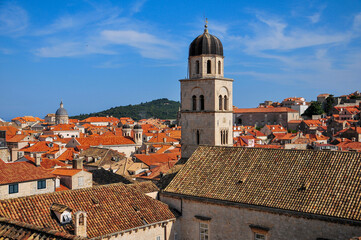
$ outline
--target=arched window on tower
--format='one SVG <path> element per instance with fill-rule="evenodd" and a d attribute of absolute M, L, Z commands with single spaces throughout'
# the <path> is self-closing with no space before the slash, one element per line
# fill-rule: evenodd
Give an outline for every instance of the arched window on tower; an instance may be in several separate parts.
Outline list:
<path fill-rule="evenodd" d="M 192 110 L 195 111 L 197 110 L 197 98 L 194 94 L 192 97 Z"/>
<path fill-rule="evenodd" d="M 225 144 L 223 142 L 223 130 L 220 131 L 221 139 L 221 145 Z"/>
<path fill-rule="evenodd" d="M 80 226 L 84 225 L 84 214 L 80 214 L 79 217 L 79 224 Z"/>
<path fill-rule="evenodd" d="M 228 99 L 226 95 L 224 97 L 224 110 L 228 110 Z"/>
<path fill-rule="evenodd" d="M 221 74 L 221 61 L 218 61 L 218 74 Z"/>
<path fill-rule="evenodd" d="M 211 74 L 211 60 L 208 60 L 207 63 L 207 74 Z"/>
<path fill-rule="evenodd" d="M 196 62 L 195 69 L 196 67 L 195 71 L 196 69 L 196 74 L 199 74 L 200 70 L 200 65 L 198 59 Z"/>
<path fill-rule="evenodd" d="M 204 96 L 202 95 L 200 95 L 200 110 L 204 110 Z"/>
<path fill-rule="evenodd" d="M 228 144 L 228 130 L 225 130 L 225 142 L 224 140 L 225 144 Z"/>
<path fill-rule="evenodd" d="M 222 110 L 223 106 L 222 99 L 222 95 L 219 95 L 219 110 Z"/>
<path fill-rule="evenodd" d="M 198 129 L 196 133 L 196 137 L 197 145 L 201 144 L 200 143 L 200 133 Z"/>

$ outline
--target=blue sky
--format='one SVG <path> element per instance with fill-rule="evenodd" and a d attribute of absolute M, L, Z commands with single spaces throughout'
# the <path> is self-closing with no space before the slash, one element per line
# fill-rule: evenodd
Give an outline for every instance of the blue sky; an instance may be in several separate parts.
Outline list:
<path fill-rule="evenodd" d="M 209 18 L 209 32 L 220 38 L 224 46 L 225 64 L 225 76 L 234 79 L 234 104 L 238 107 L 254 107 L 265 100 L 279 101 L 290 96 L 305 97 L 308 101 L 315 100 L 319 93 L 347 94 L 361 89 L 361 0 L 331 1 L 239 1 L 163 1 L 159 0 L 119 1 L 37 1 L 12 1 L 0 0 L 0 7 L 0 108 L 0 117 L 9 120 L 15 116 L 31 115 L 41 117 L 55 112 L 62 98 L 70 115 L 94 112 L 121 105 L 135 104 L 159 98 L 180 99 L 180 85 L 178 81 L 187 75 L 188 46 L 194 38 L 203 32 L 204 16 Z"/>

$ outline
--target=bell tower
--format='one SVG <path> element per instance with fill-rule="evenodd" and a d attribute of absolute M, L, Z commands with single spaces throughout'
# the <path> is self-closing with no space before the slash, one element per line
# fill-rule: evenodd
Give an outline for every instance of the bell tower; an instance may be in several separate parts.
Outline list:
<path fill-rule="evenodd" d="M 206 21 L 204 32 L 191 42 L 189 49 L 189 56 L 188 60 L 189 76 L 187 79 L 181 79 L 181 125 L 182 137 L 181 141 L 182 147 L 182 158 L 189 158 L 199 145 L 224 146 L 233 146 L 233 130 L 232 123 L 233 113 L 232 106 L 233 79 L 224 78 L 224 64 L 223 47 L 220 39 L 208 33 L 208 26 Z"/>

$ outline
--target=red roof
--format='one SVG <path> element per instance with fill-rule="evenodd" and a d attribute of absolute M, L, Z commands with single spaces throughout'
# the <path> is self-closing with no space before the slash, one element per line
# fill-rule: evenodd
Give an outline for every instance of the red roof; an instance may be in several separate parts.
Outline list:
<path fill-rule="evenodd" d="M 29 135 L 19 134 L 17 135 L 16 135 L 7 140 L 7 142 L 19 142 L 24 140 L 24 138 L 25 138 Z"/>
<path fill-rule="evenodd" d="M 23 162 L 7 163 L 3 162 L 0 158 L 0 184 L 18 183 L 21 182 L 32 181 L 42 179 L 54 178 L 56 177 L 52 174 L 51 174 L 46 170 L 41 167 L 37 167 L 33 164 L 28 162 Z"/>
<path fill-rule="evenodd" d="M 58 176 L 72 176 L 84 170 L 80 169 L 66 168 L 57 168 L 55 169 L 54 169 L 51 173 Z"/>
<path fill-rule="evenodd" d="M 280 113 L 285 113 L 292 112 L 290 113 L 295 113 L 299 112 L 290 108 L 284 107 L 277 107 L 275 108 L 234 108 L 233 111 L 235 113 L 273 113 L 271 112 Z"/>
<path fill-rule="evenodd" d="M 51 169 L 55 167 L 56 166 L 63 167 L 67 166 L 66 164 L 56 159 L 42 158 L 41 161 L 40 166 L 46 169 Z M 24 156 L 26 159 L 33 163 L 35 163 L 35 159 L 29 156 Z"/>
<path fill-rule="evenodd" d="M 136 154 L 134 155 L 136 158 L 144 163 L 149 166 L 156 165 L 156 164 L 168 162 L 173 161 L 177 161 L 180 154 L 178 153 L 164 153 L 160 154 L 151 154 L 147 155 L 143 154 Z"/>
<path fill-rule="evenodd" d="M 77 138 L 75 139 L 83 146 L 90 146 L 109 145 L 118 145 L 135 144 L 135 143 L 131 138 L 122 136 L 97 136 L 93 137 L 89 137 Z"/>
<path fill-rule="evenodd" d="M 73 124 L 57 124 L 59 125 L 51 126 L 50 129 L 52 131 L 75 131 L 78 129 L 75 129 L 75 125 Z"/>
<path fill-rule="evenodd" d="M 51 142 L 41 141 L 39 142 L 37 142 L 33 145 L 29 147 L 25 147 L 21 149 L 21 151 L 28 152 L 43 152 L 54 151 L 58 151 L 59 149 L 59 145 L 56 144 Z"/>
<path fill-rule="evenodd" d="M 114 117 L 91 117 L 87 118 L 81 121 L 82 122 L 107 122 L 118 123 L 120 120 Z"/>

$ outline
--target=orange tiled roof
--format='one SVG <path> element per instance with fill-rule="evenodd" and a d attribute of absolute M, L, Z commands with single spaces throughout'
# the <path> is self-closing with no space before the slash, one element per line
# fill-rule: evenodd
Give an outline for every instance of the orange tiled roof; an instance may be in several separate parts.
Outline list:
<path fill-rule="evenodd" d="M 178 142 L 180 141 L 177 139 L 175 139 L 173 138 L 169 136 L 168 137 L 166 133 L 155 133 L 152 138 L 147 142 L 150 143 L 159 143 L 163 142 L 167 143 Z"/>
<path fill-rule="evenodd" d="M 55 178 L 56 177 L 52 174 L 51 174 L 46 170 L 40 167 L 36 167 L 33 163 L 26 162 L 5 163 L 0 158 L 0 184 L 18 183 L 21 182 L 29 181 L 33 181 L 41 179 Z"/>
<path fill-rule="evenodd" d="M 53 203 L 58 203 L 69 207 L 74 213 L 80 210 L 87 212 L 87 230 L 88 238 L 93 238 L 140 227 L 165 221 L 175 220 L 174 216 L 167 205 L 121 183 L 118 183 L 75 190 L 63 191 L 46 194 L 35 195 L 27 197 L 4 200 L 0 200 L 0 215 L 16 220 L 36 225 L 40 227 L 48 228 L 68 233 L 70 232 L 69 225 L 60 225 L 50 212 L 49 209 Z"/>
<path fill-rule="evenodd" d="M 361 189 L 358 183 L 360 179 L 361 153 L 332 151 L 287 150 L 234 147 L 199 146 L 164 191 L 166 193 L 179 194 L 202 199 L 214 199 L 222 201 L 263 207 L 264 210 L 280 209 L 296 213 L 303 213 L 357 221 L 361 220 L 360 202 Z"/>
<path fill-rule="evenodd" d="M 17 120 L 21 122 L 33 122 L 40 121 L 44 121 L 44 120 L 38 117 L 28 116 L 25 116 L 21 117 L 17 117 L 11 120 L 13 121 Z"/>
<path fill-rule="evenodd" d="M 265 125 L 267 128 L 273 132 L 286 132 L 287 134 L 287 129 L 286 129 L 281 125 Z"/>
<path fill-rule="evenodd" d="M 74 153 L 78 153 L 78 151 L 77 151 L 73 148 L 68 148 L 65 152 L 58 157 L 57 160 L 62 161 L 69 161 L 73 160 Z"/>
<path fill-rule="evenodd" d="M 70 190 L 69 188 L 61 184 L 60 185 L 60 186 L 55 189 L 56 192 Z"/>
<path fill-rule="evenodd" d="M 78 129 L 75 129 L 75 125 L 73 124 L 59 124 L 57 125 L 51 126 L 50 129 L 52 131 L 75 131 Z"/>
<path fill-rule="evenodd" d="M 99 136 L 94 136 L 96 137 L 89 136 L 91 137 L 76 138 L 77 141 L 83 146 L 90 146 L 109 145 L 118 145 L 135 144 L 135 143 L 131 138 L 122 136 L 104 136 L 106 137 Z"/>
<path fill-rule="evenodd" d="M 20 134 L 18 134 L 14 136 L 8 139 L 7 138 L 7 142 L 19 142 L 24 140 L 24 138 L 25 138 L 29 135 Z"/>
<path fill-rule="evenodd" d="M 323 123 L 319 120 L 303 120 L 303 121 L 307 126 L 314 127 L 321 126 L 322 124 Z"/>
<path fill-rule="evenodd" d="M 233 109 L 233 112 L 236 113 L 270 113 L 274 112 L 277 113 L 285 113 L 292 112 L 294 113 L 299 112 L 290 108 L 284 107 L 277 107 L 275 108 L 239 108 Z"/>
<path fill-rule="evenodd" d="M 42 158 L 41 161 L 40 166 L 46 169 L 51 169 L 55 167 L 56 166 L 63 167 L 67 166 L 67 165 L 60 161 L 56 159 Z M 33 163 L 35 163 L 35 159 L 33 157 L 27 156 L 25 155 L 24 157 L 28 160 Z"/>
<path fill-rule="evenodd" d="M 51 142 L 41 141 L 40 142 L 36 142 L 34 145 L 27 147 L 22 148 L 21 151 L 28 152 L 43 152 L 54 151 L 58 151 L 59 149 L 59 145 L 56 144 Z M 53 147 L 50 146 L 53 145 Z"/>
<path fill-rule="evenodd" d="M 154 153 L 156 154 L 148 154 L 150 155 L 142 154 L 136 154 L 134 155 L 136 158 L 144 163 L 149 166 L 155 165 L 159 163 L 163 163 L 171 161 L 178 160 L 179 153 L 164 153 L 160 154 Z"/>
<path fill-rule="evenodd" d="M 345 140 L 347 141 L 343 141 L 336 145 L 338 146 L 340 150 L 346 151 L 351 150 L 357 150 L 355 151 L 361 152 L 361 142 L 354 142 L 350 140 Z"/>
<path fill-rule="evenodd" d="M 120 120 L 114 117 L 91 117 L 87 118 L 81 121 L 82 122 L 105 122 L 118 123 Z"/>
<path fill-rule="evenodd" d="M 66 168 L 57 168 L 55 169 L 54 169 L 51 173 L 57 176 L 72 176 L 84 170 L 80 169 Z"/>
<path fill-rule="evenodd" d="M 17 221 L 10 220 L 9 218 L 0 217 L 0 239 L 8 240 L 13 239 L 29 240 L 40 239 L 59 240 L 72 239 L 76 240 L 87 239 L 85 238 L 54 230 L 50 230 L 46 228 L 42 228 L 34 225 L 21 222 Z"/>

